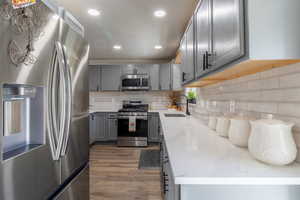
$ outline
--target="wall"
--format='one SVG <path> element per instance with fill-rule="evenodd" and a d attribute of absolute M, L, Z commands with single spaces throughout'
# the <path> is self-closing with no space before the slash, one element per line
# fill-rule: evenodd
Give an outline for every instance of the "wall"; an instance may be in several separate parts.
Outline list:
<path fill-rule="evenodd" d="M 197 89 L 198 95 L 198 100 L 196 105 L 191 107 L 191 111 L 193 115 L 202 119 L 208 122 L 208 115 L 211 111 L 218 112 L 230 112 L 230 104 L 235 105 L 234 107 L 237 113 L 244 112 L 256 115 L 257 117 L 264 118 L 268 114 L 273 114 L 275 119 L 280 119 L 286 121 L 293 122 L 296 124 L 293 131 L 300 153 L 300 64 L 295 64 L 284 67 L 277 68 L 267 71 L 227 81 Z"/>
<path fill-rule="evenodd" d="M 122 107 L 122 101 L 125 100 L 141 100 L 145 103 L 147 103 L 150 105 L 150 109 L 156 110 L 167 109 L 167 108 L 171 103 L 169 96 L 172 92 L 158 91 L 150 91 L 148 92 L 94 92 L 90 93 L 90 112 L 105 111 L 116 111 Z"/>

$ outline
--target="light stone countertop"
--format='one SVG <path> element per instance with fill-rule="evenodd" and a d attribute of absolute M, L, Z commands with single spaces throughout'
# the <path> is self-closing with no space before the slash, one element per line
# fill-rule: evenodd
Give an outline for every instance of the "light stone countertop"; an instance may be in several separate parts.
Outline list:
<path fill-rule="evenodd" d="M 237 147 L 231 144 L 229 140 L 218 136 L 216 132 L 212 131 L 200 120 L 193 117 L 179 118 L 166 118 L 163 113 L 179 113 L 175 111 L 153 111 L 150 112 L 159 112 L 164 136 L 175 181 L 176 184 L 221 185 L 300 185 L 300 163 L 295 163 L 288 166 L 281 167 L 271 166 L 260 162 L 251 157 L 247 149 Z"/>

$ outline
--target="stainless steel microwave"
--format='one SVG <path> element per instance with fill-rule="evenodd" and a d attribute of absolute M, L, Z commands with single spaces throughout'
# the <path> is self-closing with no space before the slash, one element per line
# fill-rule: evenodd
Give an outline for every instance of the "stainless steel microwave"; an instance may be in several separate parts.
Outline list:
<path fill-rule="evenodd" d="M 150 76 L 147 74 L 126 74 L 128 75 L 123 75 L 121 79 L 121 85 L 122 83 L 121 89 L 124 91 L 145 91 L 150 90 Z"/>

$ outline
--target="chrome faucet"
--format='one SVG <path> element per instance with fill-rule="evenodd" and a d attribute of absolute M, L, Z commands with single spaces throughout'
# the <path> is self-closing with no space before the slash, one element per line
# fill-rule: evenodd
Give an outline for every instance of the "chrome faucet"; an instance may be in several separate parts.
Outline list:
<path fill-rule="evenodd" d="M 186 115 L 191 115 L 190 111 L 189 110 L 189 100 L 187 96 L 185 95 L 180 95 L 186 98 Z"/>

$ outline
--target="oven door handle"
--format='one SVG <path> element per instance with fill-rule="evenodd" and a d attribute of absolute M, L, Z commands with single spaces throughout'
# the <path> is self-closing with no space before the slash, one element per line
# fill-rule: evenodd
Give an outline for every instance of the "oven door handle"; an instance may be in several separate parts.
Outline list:
<path fill-rule="evenodd" d="M 148 117 L 146 116 L 136 116 L 136 119 L 139 120 L 148 120 Z M 129 117 L 127 116 L 118 116 L 117 120 L 118 118 L 118 120 L 123 119 L 128 119 L 129 121 Z"/>

